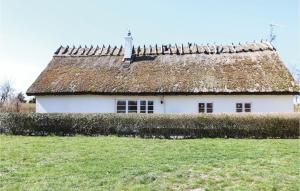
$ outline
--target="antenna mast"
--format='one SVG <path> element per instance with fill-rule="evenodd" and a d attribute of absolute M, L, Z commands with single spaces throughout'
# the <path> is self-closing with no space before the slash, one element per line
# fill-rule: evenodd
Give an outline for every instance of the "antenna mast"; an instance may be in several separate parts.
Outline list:
<path fill-rule="evenodd" d="M 276 35 L 274 33 L 274 27 L 278 26 L 274 24 L 270 24 L 269 27 L 270 25 L 270 30 L 269 41 L 271 42 L 275 41 L 276 37 Z"/>

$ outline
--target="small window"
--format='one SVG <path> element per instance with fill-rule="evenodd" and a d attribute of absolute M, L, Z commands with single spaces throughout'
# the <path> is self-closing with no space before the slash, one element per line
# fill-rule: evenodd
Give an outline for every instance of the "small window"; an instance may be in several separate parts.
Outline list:
<path fill-rule="evenodd" d="M 205 103 L 199 103 L 199 113 L 205 113 Z"/>
<path fill-rule="evenodd" d="M 209 113 L 213 113 L 213 103 L 207 103 L 206 106 L 206 112 Z"/>
<path fill-rule="evenodd" d="M 117 101 L 117 113 L 126 113 L 126 101 L 125 100 L 123 101 L 124 100 L 121 100 Z"/>
<path fill-rule="evenodd" d="M 145 100 L 141 101 L 140 102 L 140 113 L 146 113 L 146 105 L 147 107 L 146 102 L 148 101 L 143 101 Z"/>
<path fill-rule="evenodd" d="M 199 113 L 213 113 L 213 103 L 199 103 L 198 105 L 199 109 L 198 107 Z"/>
<path fill-rule="evenodd" d="M 236 103 L 236 112 L 243 112 L 243 104 L 241 103 Z"/>
<path fill-rule="evenodd" d="M 251 112 L 251 103 L 246 103 L 244 104 L 245 112 Z"/>
<path fill-rule="evenodd" d="M 154 105 L 153 101 L 148 101 L 148 113 L 153 113 L 154 109 Z"/>
<path fill-rule="evenodd" d="M 128 101 L 128 113 L 137 113 L 137 101 Z"/>

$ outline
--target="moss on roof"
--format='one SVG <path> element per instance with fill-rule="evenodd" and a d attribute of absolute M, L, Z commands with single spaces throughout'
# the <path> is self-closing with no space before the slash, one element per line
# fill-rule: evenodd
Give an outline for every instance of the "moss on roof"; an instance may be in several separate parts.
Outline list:
<path fill-rule="evenodd" d="M 159 51 L 156 45 L 150 48 L 143 48 L 139 47 L 133 49 L 133 59 L 128 68 L 124 67 L 122 52 L 122 47 L 82 48 L 78 48 L 60 47 L 55 53 L 54 57 L 46 68 L 27 91 L 27 95 L 66 94 L 220 94 L 237 93 L 246 94 L 250 93 L 257 94 L 273 93 L 280 94 L 299 94 L 299 87 L 279 57 L 275 49 L 269 43 L 252 43 L 247 45 L 213 46 L 199 46 L 195 44 L 186 46 L 174 46 L 162 47 Z"/>

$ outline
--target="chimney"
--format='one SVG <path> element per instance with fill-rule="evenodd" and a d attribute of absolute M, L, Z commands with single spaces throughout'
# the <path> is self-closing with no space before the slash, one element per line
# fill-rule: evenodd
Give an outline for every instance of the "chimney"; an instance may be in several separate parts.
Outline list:
<path fill-rule="evenodd" d="M 124 53 L 124 57 L 123 61 L 126 63 L 130 64 L 132 56 L 132 46 L 133 48 L 132 42 L 133 38 L 132 38 L 130 30 L 129 30 L 127 34 L 127 36 L 125 36 L 125 40 Z"/>

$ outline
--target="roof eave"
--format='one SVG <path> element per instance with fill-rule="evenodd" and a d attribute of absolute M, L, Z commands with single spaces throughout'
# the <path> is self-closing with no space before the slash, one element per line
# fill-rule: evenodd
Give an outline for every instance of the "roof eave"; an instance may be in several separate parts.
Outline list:
<path fill-rule="evenodd" d="M 271 92 L 41 92 L 37 93 L 31 92 L 26 92 L 27 96 L 47 96 L 51 95 L 55 96 L 64 95 L 114 95 L 135 96 L 157 96 L 178 95 L 300 95 L 300 92 L 294 91 L 293 92 L 287 91 L 273 91 Z"/>

